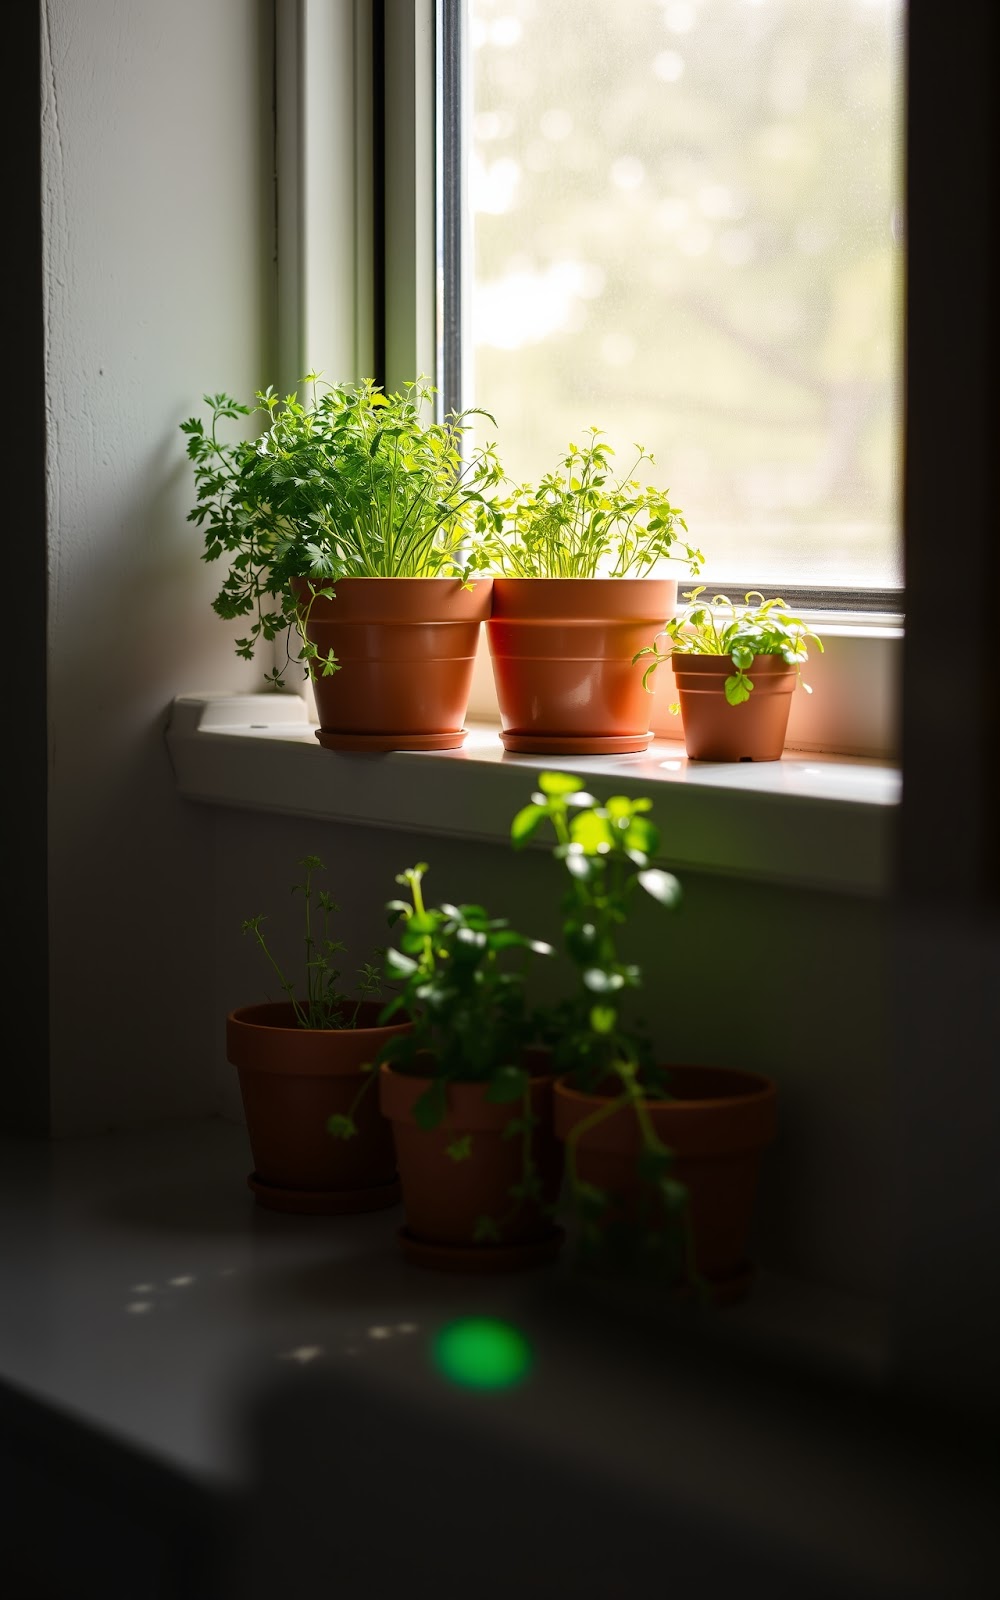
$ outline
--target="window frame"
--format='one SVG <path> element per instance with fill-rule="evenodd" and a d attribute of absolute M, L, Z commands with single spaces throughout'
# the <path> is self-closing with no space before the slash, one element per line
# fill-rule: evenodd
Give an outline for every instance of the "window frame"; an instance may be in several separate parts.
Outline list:
<path fill-rule="evenodd" d="M 460 408 L 464 360 L 459 333 L 468 268 L 459 272 L 463 232 L 461 164 L 449 131 L 449 96 L 462 95 L 463 0 L 276 0 L 276 146 L 279 372 L 290 389 L 308 364 L 343 378 L 370 378 L 392 389 L 424 374 L 436 385 L 438 416 Z M 823 635 L 822 694 L 796 696 L 795 719 L 788 736 L 796 748 L 896 760 L 899 754 L 898 701 L 904 619 L 901 592 L 792 587 L 782 593 Z M 500 726 L 484 628 L 469 708 L 470 718 Z M 677 719 L 657 714 L 653 725 L 658 737 L 680 737 Z M 757 585 L 737 577 L 712 588 L 740 595 Z M 874 674 L 875 692 L 858 694 L 869 672 Z"/>

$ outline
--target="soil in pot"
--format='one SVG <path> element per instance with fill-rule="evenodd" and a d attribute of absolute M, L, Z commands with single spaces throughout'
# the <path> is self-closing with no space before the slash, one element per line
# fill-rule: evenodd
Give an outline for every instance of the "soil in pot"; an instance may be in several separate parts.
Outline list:
<path fill-rule="evenodd" d="M 226 1021 L 227 1059 L 237 1068 L 254 1167 L 247 1181 L 259 1204 L 270 1209 L 327 1214 L 373 1210 L 397 1204 L 400 1194 L 391 1129 L 380 1112 L 376 1080 L 362 1069 L 375 1058 L 387 1039 L 410 1028 L 409 1023 L 378 1027 L 379 1002 L 363 1002 L 359 1011 L 359 1027 L 350 1029 L 305 1029 L 297 1026 L 291 1002 L 275 1002 L 239 1008 L 230 1013 Z M 330 1116 L 353 1114 L 358 1133 L 346 1140 L 334 1137 L 326 1128 Z M 354 1106 L 360 1090 L 367 1081 L 367 1089 Z"/>
<path fill-rule="evenodd" d="M 657 1136 L 675 1155 L 670 1174 L 688 1190 L 687 1218 L 695 1268 L 718 1304 L 739 1300 L 748 1291 L 754 1273 L 746 1252 L 762 1151 L 776 1136 L 776 1084 L 764 1075 L 735 1069 L 682 1065 L 667 1068 L 673 1099 L 645 1102 Z M 579 1180 L 607 1193 L 609 1200 L 603 1223 L 636 1226 L 643 1219 L 644 1187 L 637 1171 L 641 1141 L 635 1112 L 623 1107 L 581 1133 L 576 1144 L 576 1170 Z M 601 1096 L 575 1090 L 562 1078 L 554 1085 L 554 1125 L 557 1138 L 565 1142 L 573 1129 L 607 1103 Z M 679 1224 L 661 1211 L 653 1225 L 670 1228 Z"/>
<path fill-rule="evenodd" d="M 311 598 L 306 580 L 294 580 L 292 587 L 301 606 L 309 609 L 304 632 L 323 658 L 332 650 L 341 668 L 330 676 L 312 673 L 319 725 L 316 738 L 327 749 L 353 751 L 424 750 L 458 748 L 467 736 L 464 725 L 482 622 L 489 613 L 492 579 L 478 579 L 468 588 L 452 578 L 347 578 L 336 583 L 335 599 Z"/>
<path fill-rule="evenodd" d="M 504 748 L 513 752 L 567 754 L 621 753 L 646 750 L 651 740 L 652 694 L 642 687 L 643 663 L 632 664 L 637 652 L 652 642 L 676 609 L 677 586 L 674 580 L 643 578 L 499 578 L 494 578 L 492 610 L 487 625 L 487 636 L 500 713 Z"/>
<path fill-rule="evenodd" d="M 757 655 L 746 672 L 754 687 L 747 700 L 732 706 L 725 697 L 725 681 L 735 670 L 730 657 L 677 653 L 670 657 L 678 693 L 686 752 L 691 759 L 723 762 L 779 760 L 783 752 L 793 692 L 797 682 L 797 671 L 777 655 Z"/>
<path fill-rule="evenodd" d="M 485 1083 L 452 1083 L 447 1086 L 447 1110 L 441 1122 L 429 1132 L 417 1126 L 413 1106 L 433 1080 L 396 1072 L 386 1063 L 380 1071 L 380 1098 L 383 1112 L 392 1125 L 406 1221 L 399 1235 L 402 1253 L 417 1264 L 448 1271 L 486 1273 L 514 1270 L 549 1262 L 557 1256 L 565 1234 L 550 1217 L 561 1183 L 563 1155 L 552 1129 L 552 1075 L 542 1069 L 547 1058 L 533 1051 L 529 1060 L 531 1110 L 537 1122 L 531 1131 L 531 1151 L 540 1181 L 540 1199 L 512 1197 L 510 1190 L 521 1182 L 524 1167 L 522 1134 L 507 1135 L 508 1125 L 523 1114 L 522 1102 L 495 1104 L 487 1100 Z M 495 1236 L 483 1236 L 482 1218 L 491 1219 Z"/>

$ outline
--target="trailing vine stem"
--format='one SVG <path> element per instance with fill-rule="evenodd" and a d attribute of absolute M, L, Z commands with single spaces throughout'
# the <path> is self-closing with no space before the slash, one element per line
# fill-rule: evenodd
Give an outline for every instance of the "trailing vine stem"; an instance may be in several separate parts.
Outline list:
<path fill-rule="evenodd" d="M 570 880 L 562 903 L 564 949 L 581 977 L 577 991 L 550 1011 L 547 1030 L 558 1065 L 568 1084 L 584 1093 L 602 1095 L 602 1102 L 577 1123 L 566 1139 L 568 1184 L 584 1226 L 585 1240 L 601 1232 L 596 1218 L 610 1214 L 610 1196 L 579 1178 L 578 1147 L 583 1135 L 622 1111 L 632 1112 L 638 1132 L 637 1176 L 641 1191 L 654 1198 L 662 1214 L 662 1231 L 672 1244 L 680 1243 L 684 1279 L 696 1288 L 701 1284 L 693 1254 L 688 1189 L 675 1177 L 673 1153 L 657 1134 L 648 1102 L 670 1098 L 669 1071 L 656 1063 L 651 1040 L 644 1031 L 625 1023 L 622 1010 L 629 992 L 642 988 L 642 970 L 619 955 L 617 932 L 626 924 L 634 894 L 640 889 L 665 908 L 677 905 L 680 891 L 674 876 L 651 865 L 660 837 L 648 816 L 650 801 L 614 795 L 602 803 L 584 789 L 579 778 L 560 772 L 541 772 L 531 803 L 516 814 L 511 831 L 515 847 L 522 847 L 546 824 L 554 836 L 553 854 L 565 866 Z"/>

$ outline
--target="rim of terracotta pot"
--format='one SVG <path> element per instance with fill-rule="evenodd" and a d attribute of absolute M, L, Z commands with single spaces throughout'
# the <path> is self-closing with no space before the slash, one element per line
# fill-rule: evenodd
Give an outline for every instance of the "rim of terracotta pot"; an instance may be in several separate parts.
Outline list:
<path fill-rule="evenodd" d="M 542 617 L 554 611 L 561 615 L 594 618 L 606 625 L 621 621 L 657 621 L 660 627 L 676 609 L 677 579 L 661 577 L 545 577 L 529 578 L 496 576 L 494 580 L 489 621 L 516 621 Z"/>
<path fill-rule="evenodd" d="M 302 586 L 312 583 L 319 587 L 333 587 L 348 586 L 354 588 L 370 585 L 393 585 L 408 586 L 414 583 L 448 585 L 464 588 L 463 580 L 456 575 L 412 575 L 355 575 L 332 579 L 301 577 L 293 577 L 289 582 Z M 474 584 L 496 582 L 495 574 L 469 574 L 468 582 Z"/>
<path fill-rule="evenodd" d="M 378 1025 L 373 1022 L 357 1028 L 301 1028 L 297 1022 L 291 1001 L 275 1001 L 236 1007 L 227 1014 L 227 1018 L 243 1027 L 257 1028 L 263 1031 L 278 1032 L 288 1031 L 311 1036 L 348 1035 L 359 1037 L 367 1034 L 380 1035 L 410 1031 L 411 1022 Z M 361 1002 L 360 1010 L 368 1017 L 381 1011 L 383 1001 Z"/>
<path fill-rule="evenodd" d="M 660 1135 L 680 1160 L 693 1160 L 760 1148 L 774 1141 L 777 1131 L 777 1083 L 766 1075 L 739 1069 L 676 1063 L 675 1070 L 708 1075 L 717 1074 L 731 1083 L 735 1077 L 745 1085 L 743 1092 L 643 1101 L 648 1114 L 659 1122 Z M 615 1097 L 571 1088 L 564 1076 L 557 1080 L 553 1093 L 555 1136 L 564 1142 L 591 1113 L 606 1105 Z M 628 1107 L 621 1107 L 581 1136 L 585 1144 L 625 1152 L 639 1148 L 638 1124 Z"/>
<path fill-rule="evenodd" d="M 645 1098 L 643 1103 L 651 1109 L 673 1110 L 682 1105 L 696 1110 L 711 1108 L 727 1108 L 749 1103 L 756 1103 L 765 1098 L 776 1098 L 778 1083 L 767 1075 L 747 1069 L 690 1063 L 675 1063 L 662 1068 L 668 1075 L 671 1070 L 720 1075 L 729 1078 L 738 1078 L 746 1083 L 745 1092 L 726 1095 L 710 1095 L 702 1097 Z M 615 1096 L 575 1089 L 570 1083 L 565 1073 L 555 1079 L 554 1089 L 561 1097 L 587 1104 L 602 1104 Z"/>
<path fill-rule="evenodd" d="M 308 599 L 310 583 L 318 588 L 329 587 L 334 590 L 334 600 L 316 597 L 311 614 L 317 622 L 359 622 L 379 623 L 436 621 L 483 622 L 489 614 L 494 580 L 492 575 L 471 578 L 469 587 L 458 577 L 420 576 L 398 577 L 346 577 L 335 581 L 293 576 L 289 581 L 291 592 L 299 600 Z"/>
<path fill-rule="evenodd" d="M 730 655 L 687 652 L 671 652 L 670 661 L 675 674 L 686 672 L 698 672 L 720 674 L 724 671 L 729 674 L 737 670 Z M 745 670 L 748 674 L 752 673 L 777 676 L 787 675 L 794 677 L 796 673 L 795 665 L 788 663 L 779 655 L 771 653 L 754 655 L 752 662 Z"/>
<path fill-rule="evenodd" d="M 449 1080 L 446 1084 L 447 1107 L 441 1126 L 453 1118 L 465 1127 L 470 1117 L 485 1113 L 488 1121 L 483 1131 L 495 1124 L 499 1127 L 505 1120 L 518 1115 L 518 1101 L 501 1103 L 486 1101 L 484 1097 L 489 1085 L 487 1081 Z M 433 1075 L 421 1075 L 400 1071 L 389 1061 L 380 1064 L 380 1104 L 384 1113 L 391 1120 L 411 1120 L 413 1102 L 436 1081 Z M 553 1087 L 557 1080 L 553 1071 L 532 1073 L 528 1080 L 530 1091 Z"/>
<path fill-rule="evenodd" d="M 615 576 L 604 574 L 597 574 L 592 577 L 550 575 L 531 577 L 516 575 L 493 574 L 494 584 L 510 588 L 516 585 L 563 584 L 577 584 L 590 586 L 596 583 L 613 584 L 618 587 L 626 585 L 645 585 L 657 583 L 678 583 L 677 577 L 652 574 Z"/>
<path fill-rule="evenodd" d="M 240 1071 L 280 1076 L 337 1076 L 360 1075 L 364 1066 L 390 1037 L 411 1031 L 410 1021 L 353 1028 L 300 1028 L 290 1002 L 269 1002 L 235 1009 L 226 1016 L 226 1052 L 228 1061 Z M 379 1002 L 365 1002 L 367 1021 L 380 1009 Z"/>

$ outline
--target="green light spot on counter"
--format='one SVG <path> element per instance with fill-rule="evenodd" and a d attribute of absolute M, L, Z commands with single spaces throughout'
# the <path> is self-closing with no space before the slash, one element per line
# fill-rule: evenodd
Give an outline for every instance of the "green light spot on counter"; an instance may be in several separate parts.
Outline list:
<path fill-rule="evenodd" d="M 433 1352 L 435 1364 L 441 1373 L 455 1383 L 481 1389 L 499 1389 L 512 1386 L 526 1376 L 532 1364 L 532 1354 L 528 1342 L 518 1330 L 509 1324 L 491 1318 L 469 1318 L 457 1321 L 443 1328 L 435 1338 Z"/>

